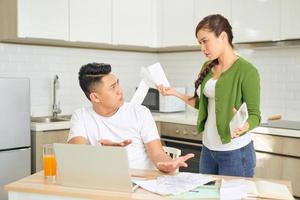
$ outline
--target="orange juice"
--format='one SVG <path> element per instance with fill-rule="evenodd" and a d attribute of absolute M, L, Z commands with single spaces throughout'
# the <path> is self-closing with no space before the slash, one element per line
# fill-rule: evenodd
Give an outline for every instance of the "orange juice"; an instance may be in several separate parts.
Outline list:
<path fill-rule="evenodd" d="M 44 170 L 44 176 L 56 176 L 56 160 L 54 155 L 45 155 L 43 156 Z"/>

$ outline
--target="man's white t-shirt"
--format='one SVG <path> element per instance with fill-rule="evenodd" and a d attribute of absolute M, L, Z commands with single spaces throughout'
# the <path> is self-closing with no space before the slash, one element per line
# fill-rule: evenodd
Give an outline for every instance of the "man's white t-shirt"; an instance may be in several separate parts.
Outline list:
<path fill-rule="evenodd" d="M 136 105 L 128 103 L 124 103 L 113 116 L 107 117 L 102 116 L 96 113 L 91 106 L 89 107 L 84 107 L 75 111 L 76 112 L 72 115 L 70 132 L 69 134 L 68 141 L 77 136 L 81 136 L 87 139 L 88 142 L 92 145 L 97 145 L 100 139 L 108 139 L 114 142 L 120 142 L 126 139 L 131 139 L 132 143 L 125 147 L 127 149 L 130 168 L 141 169 L 153 169 L 154 167 L 147 154 L 144 144 L 157 139 L 160 139 L 157 128 L 149 109 L 141 105 Z"/>

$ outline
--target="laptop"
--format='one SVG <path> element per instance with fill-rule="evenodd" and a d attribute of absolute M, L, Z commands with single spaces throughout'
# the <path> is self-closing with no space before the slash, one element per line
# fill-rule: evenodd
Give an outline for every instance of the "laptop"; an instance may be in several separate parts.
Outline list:
<path fill-rule="evenodd" d="M 57 177 L 58 183 L 64 186 L 106 190 L 125 192 L 132 192 L 138 187 L 132 183 L 129 171 L 129 167 L 127 154 L 127 150 L 121 147 L 99 146 L 72 144 L 65 144 L 55 143 L 54 148 L 57 165 Z"/>

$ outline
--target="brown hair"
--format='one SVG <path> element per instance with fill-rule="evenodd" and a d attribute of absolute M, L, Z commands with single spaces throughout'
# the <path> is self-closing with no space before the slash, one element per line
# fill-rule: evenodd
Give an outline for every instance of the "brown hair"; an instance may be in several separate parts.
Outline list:
<path fill-rule="evenodd" d="M 233 40 L 232 28 L 227 19 L 221 15 L 219 14 L 215 14 L 213 15 L 209 15 L 202 19 L 197 26 L 195 32 L 196 38 L 198 33 L 201 29 L 205 29 L 212 32 L 218 37 L 222 32 L 226 32 L 226 33 L 228 37 L 228 41 L 231 47 L 233 48 L 232 40 Z M 204 79 L 214 66 L 218 64 L 218 59 L 214 59 L 216 60 L 213 60 L 206 66 L 204 68 L 199 74 L 197 79 L 195 82 L 195 89 L 193 98 L 194 98 L 198 97 L 197 90 L 199 86 L 203 81 Z"/>

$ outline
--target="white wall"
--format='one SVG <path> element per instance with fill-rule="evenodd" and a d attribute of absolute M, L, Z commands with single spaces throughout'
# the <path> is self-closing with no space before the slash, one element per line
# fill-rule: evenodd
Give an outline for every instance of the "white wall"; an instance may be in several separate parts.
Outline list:
<path fill-rule="evenodd" d="M 41 116 L 51 114 L 52 96 L 52 86 L 54 75 L 58 74 L 60 83 L 57 92 L 57 98 L 60 103 L 63 114 L 71 114 L 75 109 L 80 107 L 85 104 L 89 103 L 79 86 L 78 79 L 78 71 L 81 66 L 90 62 L 101 62 L 110 63 L 114 73 L 119 77 L 126 101 L 129 100 L 140 80 L 139 75 L 140 67 L 149 65 L 157 61 L 157 54 L 151 53 L 142 53 L 118 51 L 90 50 L 91 49 L 70 48 L 39 46 L 7 44 L 0 43 L 0 77 L 29 77 L 31 81 L 31 112 L 32 116 Z"/>
<path fill-rule="evenodd" d="M 300 121 L 300 47 L 281 47 L 279 48 L 240 49 L 237 49 L 239 54 L 251 62 L 258 68 L 261 78 L 261 110 L 264 120 L 268 115 L 278 114 L 282 114 L 284 119 Z M 171 83 L 175 85 L 180 85 L 188 87 L 188 93 L 193 95 L 193 83 L 199 71 L 202 64 L 205 60 L 204 56 L 200 52 L 172 53 L 159 54 L 158 59 L 162 64 Z"/>
<path fill-rule="evenodd" d="M 199 50 L 199 52 L 165 53 L 156 54 L 152 53 L 142 53 L 117 51 L 92 50 L 88 49 L 36 46 L 24 45 L 4 44 L 0 43 L 0 77 L 29 77 L 31 80 L 31 114 L 34 116 L 49 115 L 51 113 L 52 95 L 52 83 L 54 75 L 58 73 L 60 80 L 60 86 L 58 90 L 58 100 L 60 101 L 63 114 L 70 114 L 77 108 L 88 103 L 78 84 L 78 71 L 81 65 L 91 62 L 106 62 L 112 65 L 113 70 L 120 79 L 124 92 L 125 99 L 129 100 L 140 80 L 139 75 L 140 66 L 146 66 L 160 60 L 165 70 L 170 83 L 175 86 L 184 86 L 188 88 L 188 93 L 193 94 L 193 83 L 200 69 L 201 64 L 206 60 Z M 300 47 L 282 47 L 280 48 L 238 49 L 239 54 L 254 64 L 259 70 L 261 77 L 261 108 L 263 116 L 281 113 L 284 119 L 300 121 Z"/>

